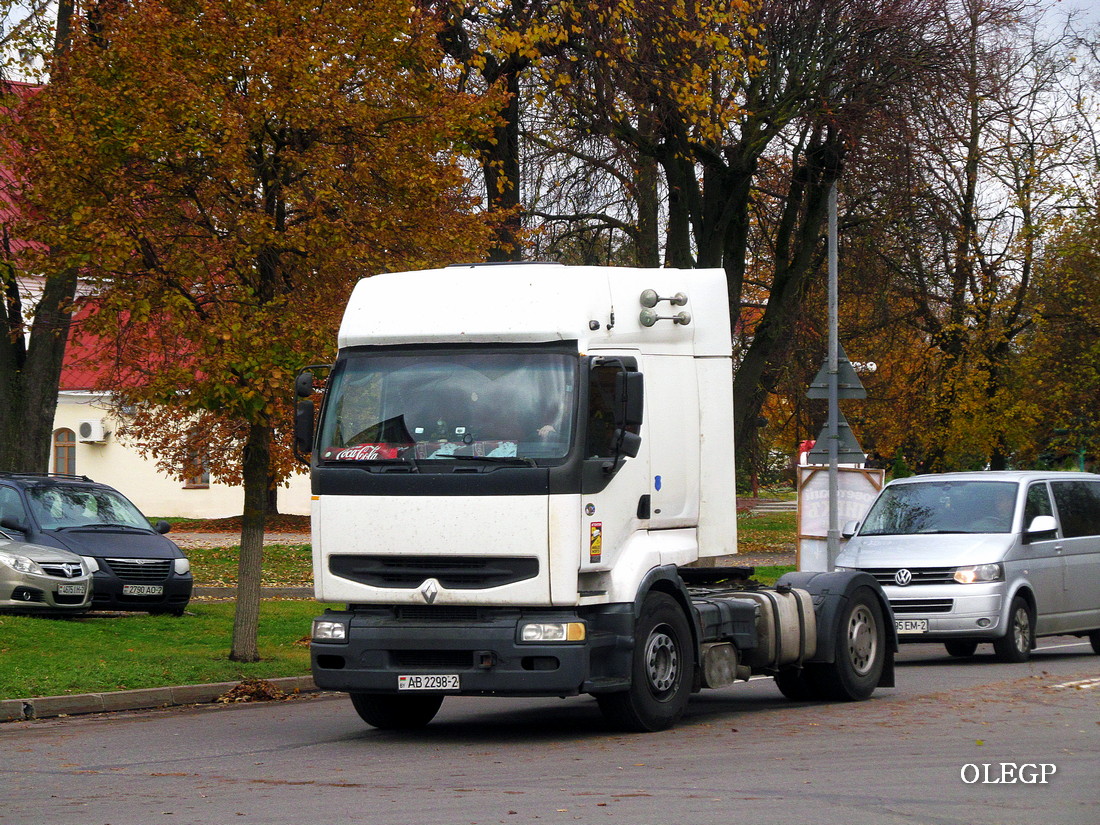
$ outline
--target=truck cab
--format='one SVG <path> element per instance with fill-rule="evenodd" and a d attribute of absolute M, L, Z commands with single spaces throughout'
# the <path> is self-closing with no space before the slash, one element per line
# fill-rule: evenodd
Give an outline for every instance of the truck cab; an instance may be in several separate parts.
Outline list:
<path fill-rule="evenodd" d="M 690 692 L 702 685 L 704 621 L 680 569 L 706 558 L 736 554 L 731 345 L 724 273 L 719 270 L 639 269 L 509 263 L 377 275 L 360 281 L 348 304 L 315 426 L 313 374 L 299 376 L 298 444 L 311 457 L 315 591 L 319 601 L 343 604 L 315 620 L 312 649 L 314 679 L 324 688 L 348 691 L 362 718 L 381 727 L 403 727 L 429 720 L 446 694 L 596 695 L 609 718 L 630 729 L 656 729 L 675 722 Z M 759 600 L 736 597 L 719 610 L 723 651 L 705 650 L 732 675 L 747 675 L 757 639 Z M 805 594 L 797 630 L 798 672 L 816 645 L 813 599 Z M 885 651 L 889 628 L 879 615 L 876 640 Z"/>

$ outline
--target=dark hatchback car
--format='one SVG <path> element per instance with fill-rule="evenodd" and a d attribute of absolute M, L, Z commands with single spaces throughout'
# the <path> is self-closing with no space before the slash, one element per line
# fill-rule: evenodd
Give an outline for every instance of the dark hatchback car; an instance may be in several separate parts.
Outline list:
<path fill-rule="evenodd" d="M 81 476 L 0 473 L 0 528 L 16 539 L 67 550 L 84 558 L 93 571 L 93 610 L 142 611 L 182 615 L 191 597 L 193 582 L 189 561 L 177 545 L 162 535 L 170 528 L 165 521 L 153 526 L 135 506 L 114 488 Z"/>

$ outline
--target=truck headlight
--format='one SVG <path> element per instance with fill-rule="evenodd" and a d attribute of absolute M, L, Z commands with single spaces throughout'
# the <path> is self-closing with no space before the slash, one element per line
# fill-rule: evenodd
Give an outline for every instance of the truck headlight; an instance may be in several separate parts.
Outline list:
<path fill-rule="evenodd" d="M 343 622 L 320 619 L 314 619 L 312 627 L 312 638 L 317 641 L 347 641 L 347 626 Z"/>
<path fill-rule="evenodd" d="M 953 577 L 955 581 L 964 584 L 1002 581 L 1004 577 L 1003 565 L 997 563 L 959 567 L 955 571 Z"/>
<path fill-rule="evenodd" d="M 529 622 L 520 626 L 520 641 L 529 643 L 548 642 L 577 642 L 586 640 L 586 625 L 582 622 L 572 621 L 574 622 Z"/>

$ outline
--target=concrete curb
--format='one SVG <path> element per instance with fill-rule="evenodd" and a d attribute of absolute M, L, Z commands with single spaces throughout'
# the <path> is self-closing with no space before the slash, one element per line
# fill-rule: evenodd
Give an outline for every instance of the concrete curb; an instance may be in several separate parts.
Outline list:
<path fill-rule="evenodd" d="M 0 723 L 61 716 L 211 703 L 241 683 L 237 681 L 206 684 L 152 688 L 100 693 L 0 700 Z M 263 679 L 286 694 L 317 692 L 318 689 L 310 676 Z"/>

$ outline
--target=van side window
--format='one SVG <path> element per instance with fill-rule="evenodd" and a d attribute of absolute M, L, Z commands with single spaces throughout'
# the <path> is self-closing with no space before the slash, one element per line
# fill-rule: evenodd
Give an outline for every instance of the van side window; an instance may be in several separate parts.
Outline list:
<path fill-rule="evenodd" d="M 1036 516 L 1053 516 L 1053 511 L 1048 491 L 1045 483 L 1036 483 L 1029 486 L 1025 503 L 1024 520 L 1024 528 L 1026 531 Z"/>
<path fill-rule="evenodd" d="M 1072 481 L 1053 481 L 1051 485 L 1063 532 L 1065 538 L 1100 535 L 1100 482 Z"/>
<path fill-rule="evenodd" d="M 27 521 L 25 509 L 16 490 L 6 486 L 0 486 L 0 519 L 8 519 L 15 523 L 24 523 Z"/>

